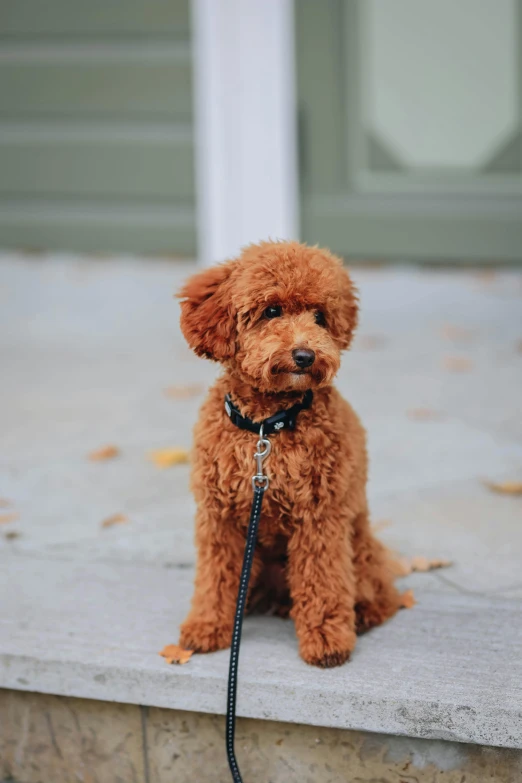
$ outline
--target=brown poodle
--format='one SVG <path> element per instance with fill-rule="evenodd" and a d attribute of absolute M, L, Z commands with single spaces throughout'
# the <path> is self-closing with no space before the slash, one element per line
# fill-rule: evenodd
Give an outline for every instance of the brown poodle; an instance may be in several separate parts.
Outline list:
<path fill-rule="evenodd" d="M 370 532 L 366 493 L 367 459 L 364 428 L 355 412 L 332 385 L 340 364 L 341 352 L 349 347 L 357 320 L 357 297 L 352 283 L 340 260 L 325 250 L 293 242 L 265 243 L 248 247 L 239 258 L 198 273 L 181 290 L 181 330 L 195 353 L 221 363 L 224 370 L 205 400 L 195 430 L 192 487 L 197 502 L 196 539 L 198 554 L 195 591 L 190 612 L 181 628 L 181 645 L 201 653 L 229 647 L 251 503 L 257 435 L 236 427 L 225 412 L 224 399 L 227 393 L 242 415 L 258 422 L 301 401 L 308 388 L 315 394 L 310 408 L 299 413 L 295 430 L 283 429 L 270 437 L 272 449 L 265 466 L 271 483 L 265 497 L 250 583 L 249 608 L 293 617 L 303 660 L 322 667 L 340 665 L 348 659 L 356 643 L 356 634 L 379 624 L 395 614 L 402 603 L 385 550 Z"/>

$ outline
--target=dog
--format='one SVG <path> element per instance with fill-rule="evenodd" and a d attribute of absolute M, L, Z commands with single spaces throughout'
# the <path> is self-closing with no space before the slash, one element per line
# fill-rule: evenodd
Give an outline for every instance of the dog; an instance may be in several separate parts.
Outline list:
<path fill-rule="evenodd" d="M 366 492 L 367 474 L 366 433 L 357 415 L 333 385 L 343 351 L 349 348 L 358 320 L 357 292 L 341 260 L 326 250 L 294 242 L 265 242 L 247 247 L 238 258 L 194 274 L 180 291 L 181 328 L 188 345 L 197 355 L 221 363 L 223 370 L 202 406 L 194 434 L 191 487 L 197 503 L 196 530 L 197 562 L 194 593 L 190 611 L 181 628 L 180 645 L 203 654 L 230 646 L 240 574 L 251 505 L 256 435 L 235 426 L 224 408 L 226 394 L 242 415 L 257 423 L 300 402 L 308 389 L 313 391 L 313 402 L 298 414 L 294 429 L 282 429 L 270 437 L 271 453 L 266 465 L 271 485 L 265 496 L 253 564 L 247 610 L 292 617 L 303 661 L 323 668 L 346 663 L 355 647 L 357 636 L 393 616 L 401 606 L 401 597 L 394 584 L 395 575 L 384 546 L 371 533 Z"/>

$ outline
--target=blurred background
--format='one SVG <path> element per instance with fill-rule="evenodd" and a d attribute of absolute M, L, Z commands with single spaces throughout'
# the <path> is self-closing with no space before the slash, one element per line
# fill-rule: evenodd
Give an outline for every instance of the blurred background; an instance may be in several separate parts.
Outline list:
<path fill-rule="evenodd" d="M 301 236 L 305 241 L 326 245 L 347 258 L 488 263 L 519 261 L 522 256 L 522 17 L 520 0 L 286 0 L 195 0 L 191 9 L 189 0 L 0 0 L 0 247 L 106 253 L 158 254 L 216 261 L 256 238 Z"/>

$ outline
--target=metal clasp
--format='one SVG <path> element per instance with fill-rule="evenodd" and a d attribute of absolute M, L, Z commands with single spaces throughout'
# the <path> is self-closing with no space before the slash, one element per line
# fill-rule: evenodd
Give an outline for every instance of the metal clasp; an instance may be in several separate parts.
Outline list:
<path fill-rule="evenodd" d="M 254 490 L 261 487 L 268 490 L 269 482 L 269 477 L 263 472 L 263 462 L 269 455 L 271 451 L 271 442 L 264 436 L 263 429 L 263 425 L 260 426 L 260 436 L 257 445 L 257 449 L 254 455 L 254 459 L 256 464 L 256 473 L 252 478 L 252 485 Z"/>

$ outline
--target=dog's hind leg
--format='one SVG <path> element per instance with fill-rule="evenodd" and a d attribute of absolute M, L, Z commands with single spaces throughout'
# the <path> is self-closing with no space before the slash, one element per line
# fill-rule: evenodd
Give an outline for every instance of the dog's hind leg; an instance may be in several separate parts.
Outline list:
<path fill-rule="evenodd" d="M 367 511 L 365 510 L 356 517 L 353 524 L 353 532 L 352 543 L 354 554 L 354 564 L 356 584 L 356 600 L 355 604 L 356 618 L 356 629 L 359 634 L 381 624 L 394 615 L 401 606 L 401 600 L 399 592 L 394 583 L 394 575 L 386 548 L 371 534 Z"/>
<path fill-rule="evenodd" d="M 290 593 L 285 571 L 286 567 L 286 562 L 265 562 L 257 583 L 252 589 L 247 608 L 247 613 L 271 615 L 286 618 L 290 616 L 291 602 Z"/>

